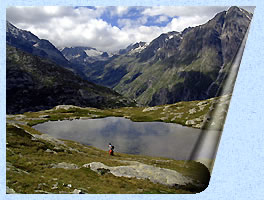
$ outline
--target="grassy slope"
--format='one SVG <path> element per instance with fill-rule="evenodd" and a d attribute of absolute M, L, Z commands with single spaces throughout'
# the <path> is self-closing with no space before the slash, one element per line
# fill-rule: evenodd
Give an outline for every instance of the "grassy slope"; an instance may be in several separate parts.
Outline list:
<path fill-rule="evenodd" d="M 222 129 L 223 122 L 224 122 L 222 118 L 225 117 L 228 107 L 230 99 L 230 96 L 224 96 L 201 101 L 178 102 L 174 104 L 164 105 L 152 107 L 126 107 L 115 109 L 99 109 L 87 107 L 88 108 L 82 108 L 75 106 L 58 106 L 50 110 L 43 111 L 37 112 L 28 112 L 24 113 L 23 117 L 20 121 L 24 122 L 31 126 L 43 122 L 48 121 L 52 121 L 68 119 L 89 118 L 99 118 L 112 116 L 121 117 L 125 117 L 134 121 L 159 121 L 169 123 L 176 123 L 195 128 L 207 128 Z M 210 116 L 210 114 L 213 110 L 217 110 L 221 118 L 210 119 L 210 125 L 207 120 Z M 212 122 L 217 123 L 221 123 L 220 125 L 215 127 L 211 126 Z M 17 117 L 15 115 L 10 115 L 9 118 L 10 120 Z M 42 118 L 41 115 L 48 115 L 48 117 Z"/>
<path fill-rule="evenodd" d="M 120 160 L 138 161 L 142 163 L 154 165 L 160 167 L 176 170 L 185 175 L 205 183 L 208 183 L 208 172 L 207 168 L 200 164 L 193 161 L 189 162 L 171 160 L 166 163 L 167 159 L 142 156 L 130 155 L 118 153 L 114 157 L 110 157 L 106 152 L 93 147 L 87 146 L 71 141 L 63 141 L 65 144 L 55 144 L 42 139 L 32 139 L 32 134 L 40 134 L 28 126 L 7 124 L 7 186 L 19 193 L 72 193 L 74 189 L 79 189 L 86 193 L 177 193 L 189 193 L 198 192 L 201 190 L 189 185 L 180 187 L 169 187 L 164 185 L 153 183 L 148 180 L 142 180 L 134 178 L 115 177 L 111 174 L 107 174 L 101 175 L 87 168 L 82 167 L 83 164 L 94 162 L 101 162 L 109 166 L 116 166 L 121 165 Z M 72 169 L 52 168 L 53 164 L 61 163 L 62 162 L 78 165 L 79 169 Z M 71 187 L 67 186 L 71 183 Z"/>
<path fill-rule="evenodd" d="M 220 98 L 216 98 L 203 101 L 181 102 L 175 104 L 152 107 L 128 107 L 117 109 L 102 110 L 94 108 L 82 108 L 74 106 L 58 106 L 50 110 L 35 112 L 29 112 L 22 115 L 7 115 L 7 169 L 7 186 L 19 193 L 71 193 L 75 189 L 80 189 L 86 193 L 189 193 L 201 191 L 201 188 L 196 188 L 191 185 L 179 187 L 169 187 L 164 185 L 153 183 L 148 180 L 142 180 L 134 178 L 115 177 L 111 174 L 100 175 L 96 173 L 88 168 L 83 168 L 82 165 L 93 162 L 101 162 L 106 165 L 111 166 L 117 166 L 122 165 L 121 160 L 137 161 L 142 163 L 175 170 L 187 176 L 204 183 L 208 180 L 208 171 L 206 167 L 196 162 L 177 161 L 169 159 L 123 154 L 119 153 L 113 157 L 109 157 L 107 153 L 94 147 L 82 145 L 76 142 L 70 141 L 64 141 L 64 144 L 56 143 L 33 136 L 43 134 L 32 128 L 33 125 L 51 120 L 58 120 L 82 118 L 95 118 L 111 116 L 123 116 L 134 121 L 160 121 L 174 123 L 178 123 L 192 127 L 201 128 L 204 122 L 196 119 L 201 119 L 205 120 L 208 113 L 216 102 L 221 109 L 226 107 L 226 103 L 229 102 L 230 96 Z M 52 164 L 57 164 L 62 162 L 71 163 L 80 167 L 80 169 L 70 169 L 52 168 Z M 73 187 L 67 187 L 69 183 Z M 209 126 L 205 123 L 205 127 Z"/>
<path fill-rule="evenodd" d="M 83 80 L 72 72 L 51 62 L 32 55 L 15 48 L 7 45 L 7 113 L 22 113 L 29 110 L 34 111 L 51 108 L 59 104 L 67 104 L 83 106 L 87 106 L 105 108 L 113 108 L 125 106 L 135 106 L 135 102 L 122 96 L 111 89 Z"/>
<path fill-rule="evenodd" d="M 119 82 L 113 89 L 127 97 L 134 99 L 139 103 L 143 105 L 148 105 L 151 101 L 154 94 L 158 92 L 163 88 L 167 88 L 169 91 L 178 84 L 184 82 L 185 78 L 178 75 L 182 72 L 187 72 L 192 71 L 199 72 L 210 78 L 214 80 L 217 75 L 217 70 L 220 65 L 216 65 L 215 62 L 216 53 L 212 49 L 207 51 L 200 56 L 188 65 L 179 63 L 174 67 L 170 66 L 175 62 L 168 59 L 166 61 L 148 62 L 139 62 L 135 55 L 125 55 L 121 56 L 113 61 L 113 63 L 106 65 L 106 69 L 110 69 L 112 67 L 116 68 L 126 66 L 127 73 Z M 129 80 L 135 75 L 140 72 L 143 73 L 134 80 L 130 82 Z M 103 73 L 100 78 L 104 77 Z"/>

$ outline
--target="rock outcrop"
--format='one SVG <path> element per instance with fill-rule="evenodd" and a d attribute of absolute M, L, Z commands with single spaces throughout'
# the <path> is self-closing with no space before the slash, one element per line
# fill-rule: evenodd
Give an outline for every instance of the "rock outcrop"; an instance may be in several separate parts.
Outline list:
<path fill-rule="evenodd" d="M 149 179 L 151 182 L 158 183 L 170 186 L 182 185 L 191 184 L 194 182 L 191 178 L 183 176 L 182 174 L 174 170 L 156 167 L 151 165 L 144 164 L 136 161 L 126 161 L 124 162 L 130 165 L 111 167 L 107 166 L 102 163 L 98 162 L 94 162 L 87 164 L 83 165 L 83 167 L 87 167 L 96 172 L 99 172 L 103 170 L 101 169 L 109 170 L 109 173 L 113 174 L 114 176 L 132 178 L 130 177 L 141 179 Z"/>

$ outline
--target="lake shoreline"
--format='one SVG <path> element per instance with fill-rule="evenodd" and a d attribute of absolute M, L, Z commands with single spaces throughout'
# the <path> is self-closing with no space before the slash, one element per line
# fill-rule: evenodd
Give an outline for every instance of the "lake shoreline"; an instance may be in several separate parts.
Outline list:
<path fill-rule="evenodd" d="M 83 182 L 83 180 L 89 180 L 93 176 L 92 180 L 96 182 L 106 178 L 111 182 L 123 180 L 131 188 L 124 190 L 121 187 L 117 193 L 178 193 L 196 193 L 205 189 L 209 180 L 210 175 L 201 175 L 207 173 L 208 169 L 196 162 L 192 161 L 178 161 L 170 159 L 137 155 L 133 155 L 118 153 L 112 157 L 107 154 L 107 152 L 93 147 L 84 145 L 71 141 L 55 139 L 37 131 L 28 125 L 9 123 L 7 121 L 7 186 L 16 193 L 72 193 L 75 189 L 80 190 L 85 193 L 110 193 L 115 193 L 115 188 L 104 188 L 101 183 L 100 186 L 88 185 L 92 182 Z M 182 183 L 177 187 L 167 186 L 163 184 L 159 184 L 155 183 L 154 186 L 150 181 L 138 179 L 124 178 L 116 177 L 111 174 L 102 174 L 97 168 L 93 174 L 89 167 L 85 171 L 84 164 L 95 162 L 100 162 L 108 166 L 116 167 L 125 165 L 122 160 L 128 160 L 125 162 L 136 161 L 142 163 L 146 167 L 149 165 L 178 171 L 185 176 L 193 178 L 202 183 L 201 185 L 191 184 L 186 185 Z M 63 185 L 67 182 L 65 175 L 66 170 L 74 174 L 79 174 L 87 177 L 82 180 L 70 178 L 72 187 L 67 187 Z M 39 185 L 46 182 L 47 186 L 43 187 L 34 188 L 34 185 Z M 146 184 L 142 190 L 133 189 L 135 186 L 140 188 L 142 183 Z M 31 186 L 25 189 L 23 186 L 25 180 Z M 18 152 L 21 156 L 19 162 L 16 159 Z M 30 160 L 33 165 L 29 165 L 26 160 Z M 19 171 L 21 171 L 23 179 L 20 179 Z M 12 185 L 13 181 L 17 182 L 16 186 Z M 56 184 L 58 188 L 53 187 L 52 184 Z M 48 179 L 55 180 L 49 183 Z M 56 182 L 57 179 L 64 182 Z M 15 146 L 19 145 L 19 149 Z M 41 178 L 44 174 L 45 178 Z M 49 168 L 51 164 L 53 167 Z M 116 168 L 110 168 L 111 170 Z M 51 184 L 50 188 L 48 187 Z"/>
<path fill-rule="evenodd" d="M 201 132 L 200 130 L 176 124 L 159 122 L 134 122 L 128 119 L 121 117 L 107 117 L 103 118 L 91 119 L 80 120 L 82 119 L 74 120 L 52 121 L 36 125 L 31 127 L 39 131 L 50 135 L 56 138 L 71 140 L 84 144 L 88 144 L 101 149 L 107 149 L 108 142 L 110 142 L 115 146 L 115 150 L 123 153 L 172 158 L 176 160 L 185 160 L 189 158 L 196 143 L 200 136 Z"/>

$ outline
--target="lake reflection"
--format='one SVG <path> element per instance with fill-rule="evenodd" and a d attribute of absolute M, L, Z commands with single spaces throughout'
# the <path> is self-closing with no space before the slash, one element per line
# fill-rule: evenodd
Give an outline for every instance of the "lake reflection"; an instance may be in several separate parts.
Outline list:
<path fill-rule="evenodd" d="M 69 120 L 48 122 L 34 126 L 34 128 L 44 133 L 46 133 L 60 139 L 64 139 L 76 141 L 83 144 L 90 145 L 105 150 L 107 150 L 108 143 L 111 142 L 115 147 L 115 151 L 124 153 L 145 155 L 172 158 L 178 160 L 188 159 L 195 144 L 201 134 L 201 130 L 182 126 L 176 124 L 157 122 L 133 122 L 125 118 L 111 117 L 106 118 L 68 121 Z M 209 134 L 214 141 L 218 134 L 215 132 Z"/>

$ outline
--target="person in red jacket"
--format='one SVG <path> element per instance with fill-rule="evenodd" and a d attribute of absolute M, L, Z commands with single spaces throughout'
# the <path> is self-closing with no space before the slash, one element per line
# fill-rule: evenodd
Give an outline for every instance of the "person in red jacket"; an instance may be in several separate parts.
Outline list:
<path fill-rule="evenodd" d="M 114 150 L 113 152 L 114 147 L 110 142 L 108 146 L 109 148 L 109 155 L 113 156 L 114 154 Z"/>

